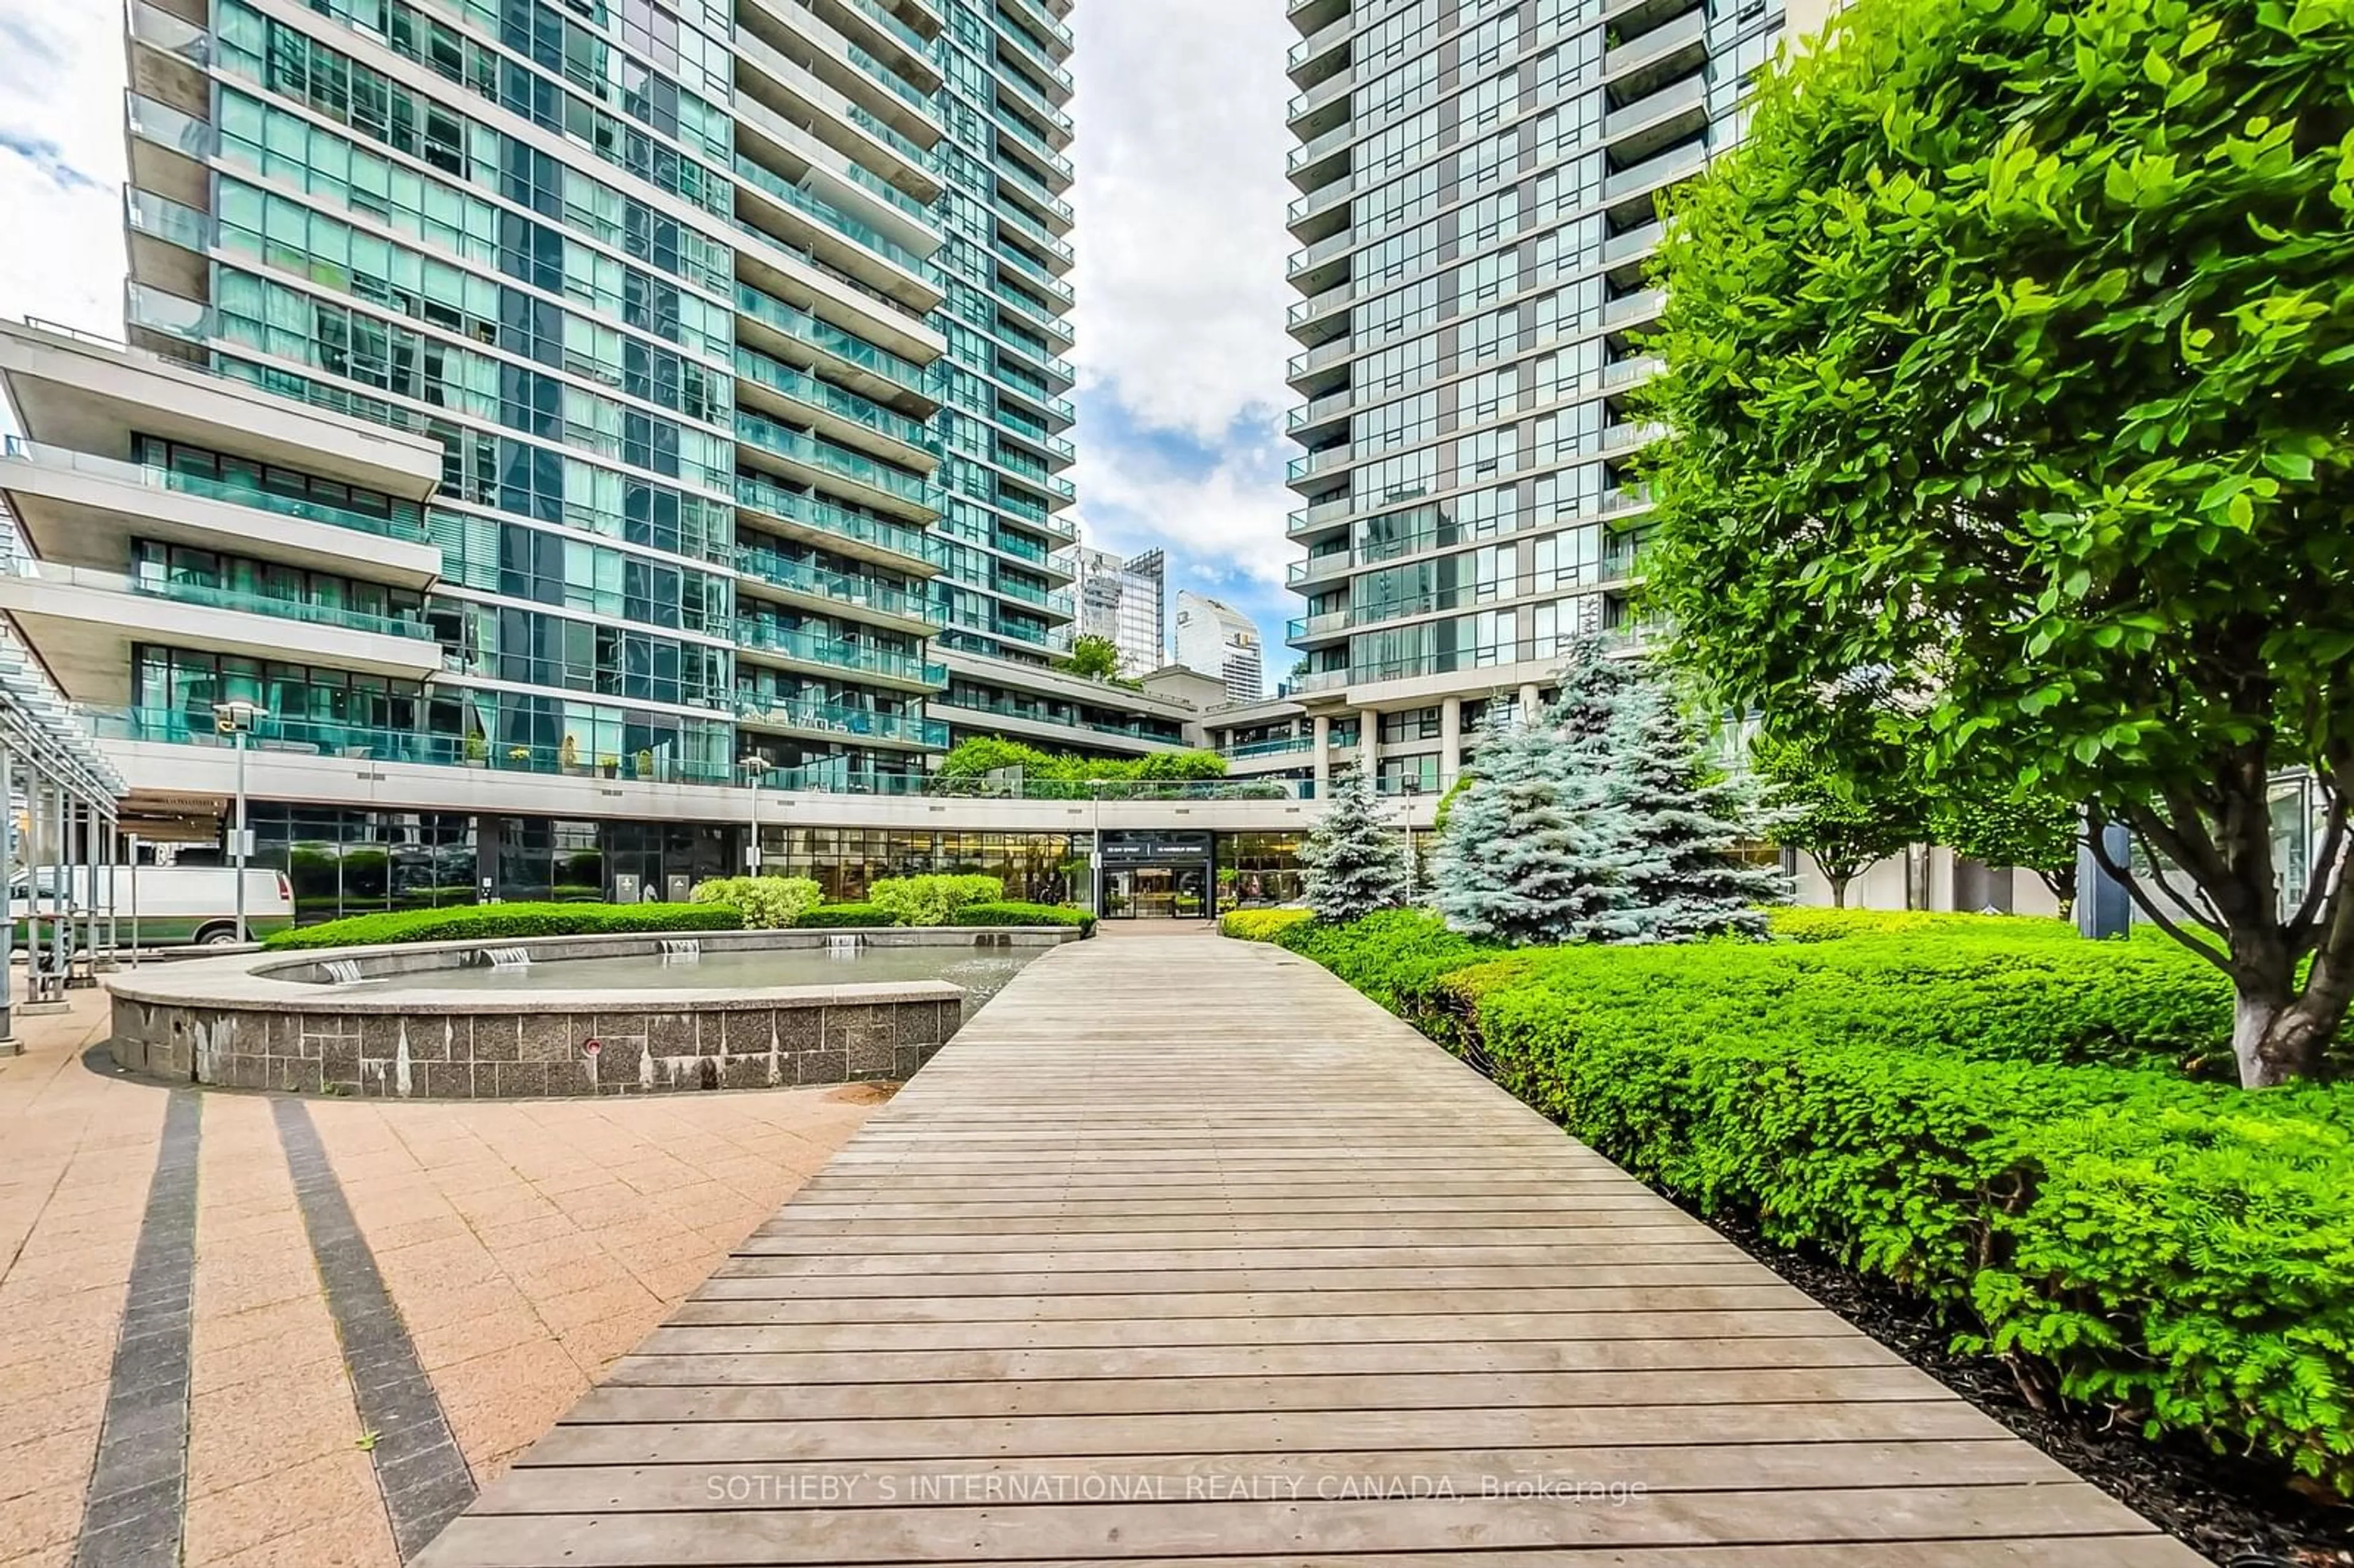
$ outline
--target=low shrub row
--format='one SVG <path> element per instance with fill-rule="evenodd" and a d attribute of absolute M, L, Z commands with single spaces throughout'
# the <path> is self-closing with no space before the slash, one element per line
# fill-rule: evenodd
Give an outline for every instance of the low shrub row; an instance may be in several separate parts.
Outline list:
<path fill-rule="evenodd" d="M 890 913 L 868 903 L 821 905 L 802 915 L 795 923 L 796 928 L 848 928 L 890 927 L 898 924 Z"/>
<path fill-rule="evenodd" d="M 504 903 L 355 916 L 276 933 L 262 943 L 266 949 L 285 950 L 468 939 L 549 938 L 578 935 L 686 932 L 740 929 L 743 918 L 735 907 L 719 905 L 562 903 L 558 904 Z"/>
<path fill-rule="evenodd" d="M 1065 927 L 1079 929 L 1083 937 L 1092 935 L 1096 925 L 1096 916 L 1077 907 L 1013 901 L 970 905 L 956 912 L 950 924 L 959 927 Z"/>
<path fill-rule="evenodd" d="M 2067 942 L 2080 940 L 2073 925 L 2060 919 L 1996 915 L 1784 906 L 1767 911 L 1769 931 L 1778 939 L 1797 942 L 1818 942 L 1871 937 L 1933 936 L 1946 939 L 1988 938 L 2009 944 L 2041 939 Z"/>
<path fill-rule="evenodd" d="M 2220 1449 L 2262 1451 L 2354 1496 L 2354 1086 L 2310 1086 L 2257 1095 L 2186 1077 L 2174 1057 L 2228 1028 L 2229 1009 L 2189 958 L 2150 947 L 2055 938 L 2047 926 L 1813 935 L 1778 944 L 1539 949 L 1504 955 L 1462 941 L 1427 916 L 1398 913 L 1338 927 L 1295 922 L 1274 937 L 1488 1064 L 1499 1083 L 1621 1163 L 1707 1213 L 1742 1213 L 1778 1244 L 1812 1245 L 1939 1303 L 1965 1347 L 1999 1354 L 2055 1390 L 2158 1433 L 2191 1432 Z"/>

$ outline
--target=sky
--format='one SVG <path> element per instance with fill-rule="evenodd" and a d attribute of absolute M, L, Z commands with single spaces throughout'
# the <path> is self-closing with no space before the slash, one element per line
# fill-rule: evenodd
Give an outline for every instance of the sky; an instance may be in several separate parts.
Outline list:
<path fill-rule="evenodd" d="M 1295 498 L 1283 487 L 1286 333 L 1285 131 L 1284 0 L 1080 0 L 1075 8 L 1076 277 L 1077 515 L 1087 544 L 1126 556 L 1158 546 L 1168 552 L 1171 627 L 1177 591 L 1187 588 L 1225 599 L 1260 624 L 1270 683 L 1290 667 L 1282 628 L 1299 602 L 1281 587 L 1290 548 L 1282 530 Z M 123 50 L 119 6 L 96 0 L 0 0 L 0 317 L 36 317 L 119 337 L 121 325 Z"/>

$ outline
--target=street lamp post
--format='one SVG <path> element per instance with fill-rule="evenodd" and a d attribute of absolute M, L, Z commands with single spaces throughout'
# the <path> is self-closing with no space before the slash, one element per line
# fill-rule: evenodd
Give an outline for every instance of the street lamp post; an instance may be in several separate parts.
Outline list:
<path fill-rule="evenodd" d="M 768 759 L 757 754 L 749 754 L 739 760 L 739 767 L 747 776 L 750 793 L 750 835 L 746 855 L 747 874 L 757 876 L 760 873 L 762 862 L 758 802 L 758 793 L 763 777 L 771 766 Z"/>
<path fill-rule="evenodd" d="M 214 705 L 217 731 L 232 736 L 236 758 L 235 814 L 233 859 L 236 874 L 235 911 L 236 938 L 240 945 L 248 940 L 246 874 L 249 851 L 247 801 L 246 758 L 248 737 L 255 723 L 269 716 L 257 704 L 242 699 L 232 699 Z"/>
<path fill-rule="evenodd" d="M 1412 906 L 1416 895 L 1417 881 L 1413 818 L 1414 806 L 1419 791 L 1418 779 L 1407 775 L 1401 779 L 1403 805 L 1401 816 L 1405 858 L 1407 904 Z"/>

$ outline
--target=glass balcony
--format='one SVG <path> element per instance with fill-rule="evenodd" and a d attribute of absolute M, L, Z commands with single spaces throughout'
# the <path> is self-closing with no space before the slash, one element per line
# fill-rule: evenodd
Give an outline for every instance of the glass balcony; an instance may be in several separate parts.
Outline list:
<path fill-rule="evenodd" d="M 1040 159 L 1045 167 L 1067 183 L 1076 176 L 1069 161 L 1053 144 L 1017 117 L 1000 108 L 991 112 L 991 122 Z"/>
<path fill-rule="evenodd" d="M 1664 184 L 1700 168 L 1708 161 L 1709 150 L 1704 141 L 1697 140 L 1653 155 L 1630 167 L 1606 176 L 1601 191 L 1605 201 L 1614 201 L 1622 196 L 1649 186 Z"/>
<path fill-rule="evenodd" d="M 841 328 L 777 299 L 748 284 L 738 282 L 737 312 L 847 364 L 855 366 L 937 402 L 940 397 L 935 375 L 913 362 L 871 344 Z"/>
<path fill-rule="evenodd" d="M 539 774 L 589 775 L 595 768 L 557 744 L 519 744 L 479 736 L 462 736 L 345 723 L 271 716 L 259 722 L 249 741 L 256 751 L 347 757 L 382 762 L 474 768 Z M 217 734 L 210 708 L 198 715 L 166 709 L 122 708 L 84 711 L 101 739 L 226 747 L 231 740 Z M 733 769 L 726 763 L 697 763 L 672 758 L 663 747 L 616 764 L 616 775 L 651 782 L 729 784 Z"/>
<path fill-rule="evenodd" d="M 178 603 L 418 641 L 433 641 L 433 630 L 414 614 L 383 615 L 335 605 L 227 588 L 185 577 L 127 574 L 19 557 L 14 564 L 15 575 L 53 584 L 160 599 Z"/>
<path fill-rule="evenodd" d="M 947 749 L 949 726 L 943 722 L 906 715 L 885 713 L 853 705 L 835 705 L 738 690 L 734 708 L 740 721 L 845 736 L 901 743 L 931 749 Z"/>
<path fill-rule="evenodd" d="M 737 375 L 811 408 L 816 408 L 937 458 L 938 449 L 924 422 L 893 411 L 757 352 L 738 346 L 734 355 Z"/>
<path fill-rule="evenodd" d="M 1664 305 L 1665 297 L 1663 290 L 1654 288 L 1638 291 L 1605 302 L 1601 320 L 1606 329 L 1655 316 Z"/>
<path fill-rule="evenodd" d="M 1221 753 L 1230 758 L 1239 759 L 1310 751 L 1314 744 L 1312 736 L 1292 736 L 1221 747 Z"/>
<path fill-rule="evenodd" d="M 739 505 L 917 561 L 936 569 L 940 559 L 938 541 L 926 530 L 907 524 L 855 513 L 804 493 L 793 492 L 755 476 L 739 474 L 736 484 Z"/>
<path fill-rule="evenodd" d="M 1001 263 L 1009 263 L 1036 288 L 1065 310 L 1069 309 L 1075 301 L 1075 292 L 1071 285 L 1039 265 L 1017 249 L 1009 248 L 993 252 Z"/>
<path fill-rule="evenodd" d="M 133 234 L 145 235 L 200 254 L 211 249 L 217 227 L 210 215 L 148 191 L 125 187 L 126 225 Z"/>
<path fill-rule="evenodd" d="M 1009 185 L 1027 195 L 1068 227 L 1074 221 L 1074 212 L 1069 203 L 1047 189 L 1044 185 L 1012 163 L 1000 163 L 994 169 L 1002 185 Z"/>
<path fill-rule="evenodd" d="M 737 440 L 784 458 L 864 484 L 935 514 L 942 508 L 942 492 L 922 478 L 739 408 L 736 415 Z"/>
<path fill-rule="evenodd" d="M 421 543 L 429 537 L 420 519 L 382 516 L 276 493 L 248 483 L 179 472 L 164 467 L 101 457 L 12 436 L 5 438 L 5 459 L 61 468 L 122 483 L 171 492 L 400 540 Z"/>
<path fill-rule="evenodd" d="M 131 132 L 138 138 L 174 150 L 199 162 L 207 159 L 217 149 L 215 126 L 159 101 L 134 92 L 128 95 L 128 122 Z"/>
<path fill-rule="evenodd" d="M 889 237 L 740 154 L 735 159 L 736 173 L 774 200 L 814 218 L 835 234 L 851 240 L 901 267 L 923 281 L 937 286 L 937 281 L 924 259 Z"/>
<path fill-rule="evenodd" d="M 736 552 L 735 566 L 744 574 L 832 604 L 866 609 L 909 620 L 928 621 L 928 603 L 924 596 L 885 582 L 830 571 L 758 547 L 744 547 Z"/>
<path fill-rule="evenodd" d="M 787 630 L 769 622 L 739 618 L 735 626 L 735 640 L 739 648 L 769 651 L 791 659 L 848 672 L 934 687 L 945 687 L 948 679 L 945 665 L 927 662 L 919 657 L 854 641 L 833 640 L 808 632 Z"/>

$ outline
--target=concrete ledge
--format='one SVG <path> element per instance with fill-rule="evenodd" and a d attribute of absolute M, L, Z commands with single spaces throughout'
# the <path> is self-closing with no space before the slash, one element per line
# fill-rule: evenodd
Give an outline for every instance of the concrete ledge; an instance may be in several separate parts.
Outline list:
<path fill-rule="evenodd" d="M 963 989 L 940 980 L 763 988 L 680 987 L 544 989 L 507 994 L 417 987 L 374 993 L 326 982 L 328 962 L 355 964 L 363 980 L 419 975 L 485 964 L 490 948 L 522 948 L 538 963 L 579 962 L 593 980 L 595 959 L 659 956 L 664 937 L 622 935 L 241 954 L 111 976 L 114 1059 L 133 1071 L 225 1086 L 398 1097 L 537 1097 L 792 1086 L 909 1077 L 962 1023 Z M 864 946 L 983 949 L 1055 947 L 1078 934 L 1064 928 L 913 929 L 714 932 L 693 936 L 706 952 L 821 950 L 836 938 L 855 936 Z"/>

